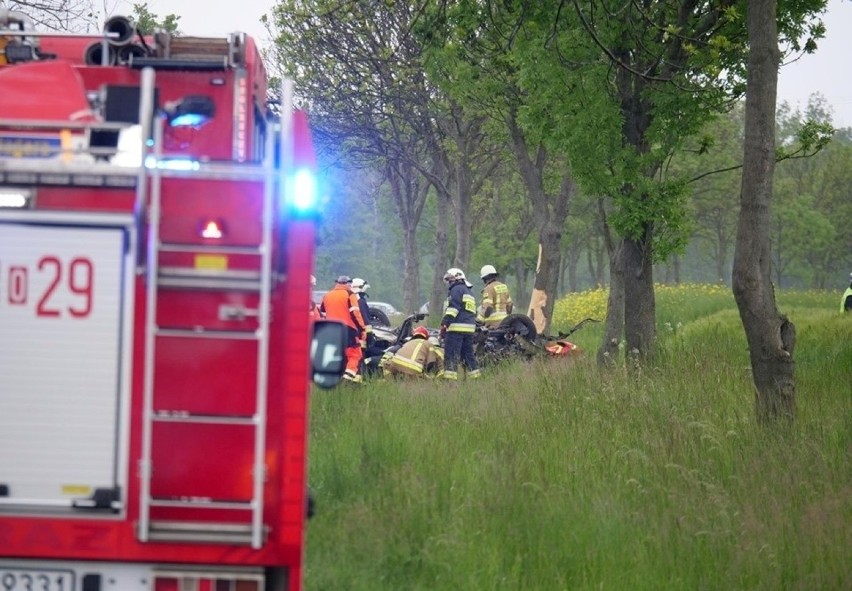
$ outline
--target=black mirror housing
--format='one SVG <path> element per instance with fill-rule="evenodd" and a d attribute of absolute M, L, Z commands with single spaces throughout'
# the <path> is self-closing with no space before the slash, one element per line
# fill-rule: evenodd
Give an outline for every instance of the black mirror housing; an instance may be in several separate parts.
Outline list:
<path fill-rule="evenodd" d="M 346 368 L 345 350 L 348 340 L 348 328 L 344 323 L 326 320 L 316 320 L 314 324 L 311 352 L 311 361 L 313 382 L 323 388 L 331 388 L 337 385 L 341 380 Z"/>

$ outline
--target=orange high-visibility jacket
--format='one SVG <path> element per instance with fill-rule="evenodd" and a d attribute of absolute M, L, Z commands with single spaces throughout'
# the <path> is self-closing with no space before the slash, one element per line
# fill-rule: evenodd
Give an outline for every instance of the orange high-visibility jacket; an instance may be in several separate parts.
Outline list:
<path fill-rule="evenodd" d="M 342 322 L 360 333 L 366 325 L 366 323 L 360 311 L 358 301 L 358 296 L 350 291 L 346 284 L 336 284 L 333 289 L 325 294 L 321 306 L 321 311 L 324 312 L 326 319 Z"/>

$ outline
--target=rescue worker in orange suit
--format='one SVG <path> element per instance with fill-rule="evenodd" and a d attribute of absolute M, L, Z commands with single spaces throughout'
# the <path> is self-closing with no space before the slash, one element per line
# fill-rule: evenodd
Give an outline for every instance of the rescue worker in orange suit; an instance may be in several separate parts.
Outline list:
<path fill-rule="evenodd" d="M 513 311 L 513 302 L 507 285 L 498 279 L 498 273 L 493 265 L 485 265 L 481 269 L 480 274 L 484 287 L 482 291 L 482 299 L 478 311 L 477 320 L 481 322 L 488 328 L 495 328 Z"/>
<path fill-rule="evenodd" d="M 311 297 L 310 308 L 310 317 L 312 322 L 317 320 L 321 320 L 323 316 L 320 310 L 320 306 L 313 298 L 313 293 Z M 315 288 L 317 282 L 315 276 L 311 274 L 311 284 L 312 288 Z"/>
<path fill-rule="evenodd" d="M 358 296 L 351 291 L 352 279 L 348 276 L 343 275 L 338 277 L 334 287 L 324 295 L 320 308 L 326 319 L 341 322 L 349 328 L 349 338 L 345 349 L 346 363 L 346 368 L 343 377 L 346 381 L 361 382 L 360 365 L 362 357 L 362 350 L 360 344 L 360 335 L 364 332 L 366 323 L 359 309 Z"/>
<path fill-rule="evenodd" d="M 443 378 L 451 380 L 458 380 L 458 365 L 462 361 L 466 368 L 468 378 L 475 379 L 481 375 L 475 358 L 473 341 L 476 328 L 476 302 L 471 290 L 472 285 L 467 281 L 464 272 L 457 268 L 449 268 L 442 279 L 449 285 L 448 296 L 443 317 L 441 321 L 441 335 L 444 339 L 445 367 Z"/>
<path fill-rule="evenodd" d="M 437 341 L 430 340 L 428 330 L 422 326 L 417 326 L 412 333 L 412 337 L 387 359 L 383 359 L 382 366 L 386 376 L 402 376 L 417 377 L 425 375 L 442 375 L 443 371 L 444 354 L 441 348 L 437 345 Z"/>

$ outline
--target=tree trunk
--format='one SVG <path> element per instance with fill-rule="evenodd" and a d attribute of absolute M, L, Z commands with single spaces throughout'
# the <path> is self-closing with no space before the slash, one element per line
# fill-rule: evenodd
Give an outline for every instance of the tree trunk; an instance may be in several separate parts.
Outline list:
<path fill-rule="evenodd" d="M 586 250 L 586 260 L 588 271 L 594 286 L 598 286 L 599 284 L 595 267 L 595 260 L 596 260 L 594 251 L 591 247 Z"/>
<path fill-rule="evenodd" d="M 443 157 L 448 173 L 448 185 L 455 215 L 456 249 L 453 259 L 453 266 L 470 273 L 469 266 L 472 246 L 472 207 L 473 195 L 478 193 L 497 165 L 497 160 L 492 158 L 474 167 L 473 162 L 479 154 L 485 135 L 480 131 L 485 118 L 479 117 L 467 117 L 459 105 L 453 104 L 450 117 L 440 120 L 439 126 L 446 137 L 451 139 L 455 149 L 451 151 L 443 148 Z"/>
<path fill-rule="evenodd" d="M 576 185 L 566 163 L 551 163 L 548 167 L 548 153 L 543 144 L 539 144 L 532 155 L 523 131 L 517 123 L 515 110 L 510 110 L 507 121 L 513 148 L 525 188 L 533 209 L 533 218 L 539 234 L 539 254 L 533 290 L 530 299 L 528 313 L 540 334 L 549 331 L 556 294 L 560 265 L 562 236 L 572 198 L 576 192 Z M 545 175 L 550 170 L 554 170 L 555 165 L 561 168 L 561 180 L 557 194 L 549 194 L 545 188 Z"/>
<path fill-rule="evenodd" d="M 561 258 L 560 245 L 562 233 L 561 225 L 554 221 L 549 221 L 539 230 L 539 253 L 533 290 L 528 311 L 528 315 L 535 325 L 539 334 L 549 333 L 556 296 L 559 271 L 561 264 Z"/>
<path fill-rule="evenodd" d="M 775 161 L 775 108 L 779 59 L 776 19 L 777 0 L 749 0 L 747 19 L 750 50 L 748 61 L 748 69 L 741 205 L 734 258 L 733 290 L 748 342 L 755 392 L 756 415 L 760 424 L 772 424 L 782 420 L 794 421 L 796 413 L 796 387 L 794 371 L 795 326 L 777 310 L 771 274 L 771 210 Z"/>
<path fill-rule="evenodd" d="M 579 248 L 575 248 L 566 253 L 564 258 L 567 259 L 565 270 L 565 277 L 567 280 L 567 289 L 563 289 L 563 294 L 565 291 L 574 292 L 579 291 L 579 287 L 577 273 L 580 259 L 581 249 Z"/>
<path fill-rule="evenodd" d="M 471 174 L 466 160 L 461 160 L 456 164 L 454 176 L 455 180 L 455 198 L 454 202 L 455 210 L 456 248 L 452 265 L 470 273 L 467 267 L 470 261 L 473 219 L 472 218 L 472 197 Z"/>
<path fill-rule="evenodd" d="M 606 263 L 607 259 L 606 254 L 606 250 L 603 246 L 598 246 L 595 252 L 596 264 L 595 285 L 602 287 L 607 283 L 605 273 Z"/>
<path fill-rule="evenodd" d="M 417 233 L 416 228 L 407 227 L 403 231 L 404 267 L 403 296 L 404 302 L 404 310 L 416 310 L 419 306 L 419 290 L 420 260 L 417 242 Z"/>
<path fill-rule="evenodd" d="M 651 256 L 649 252 L 652 232 L 651 223 L 645 223 L 643 235 L 639 240 L 625 238 L 622 242 L 623 275 L 625 296 L 625 329 L 626 355 L 641 361 L 653 357 L 656 337 L 655 314 L 655 302 Z"/>
<path fill-rule="evenodd" d="M 437 193 L 436 233 L 435 260 L 435 267 L 429 301 L 429 312 L 432 324 L 436 324 L 440 321 L 440 317 L 447 292 L 443 279 L 450 257 L 448 245 L 449 231 L 452 203 L 449 195 L 439 189 Z"/>
<path fill-rule="evenodd" d="M 597 352 L 596 358 L 599 365 L 608 366 L 615 365 L 618 358 L 619 345 L 624 328 L 624 291 L 622 253 L 623 247 L 621 242 L 610 253 L 610 283 L 603 340 Z"/>
<path fill-rule="evenodd" d="M 418 227 L 429 186 L 425 179 L 416 173 L 412 166 L 400 161 L 388 161 L 386 170 L 391 189 L 394 202 L 401 225 L 403 236 L 403 290 L 404 304 L 406 309 L 419 307 L 419 297 L 420 265 L 416 237 Z"/>

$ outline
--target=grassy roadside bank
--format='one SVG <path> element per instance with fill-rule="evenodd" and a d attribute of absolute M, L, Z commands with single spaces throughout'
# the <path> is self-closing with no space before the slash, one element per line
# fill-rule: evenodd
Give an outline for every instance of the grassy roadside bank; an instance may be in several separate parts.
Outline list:
<path fill-rule="evenodd" d="M 778 301 L 798 327 L 797 368 L 800 418 L 792 428 L 767 432 L 754 424 L 752 391 L 744 336 L 730 294 L 659 294 L 661 364 L 631 377 L 621 369 L 603 373 L 593 364 L 594 330 L 577 332 L 589 354 L 582 358 L 516 363 L 489 372 L 478 383 L 371 383 L 363 388 L 316 392 L 312 404 L 310 482 L 319 506 L 308 526 L 306 585 L 307 589 L 617 589 L 848 589 L 852 581 L 849 563 L 852 531 L 852 318 L 836 314 L 833 294 L 781 294 Z"/>

